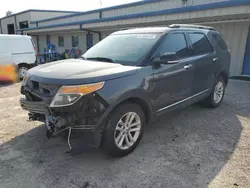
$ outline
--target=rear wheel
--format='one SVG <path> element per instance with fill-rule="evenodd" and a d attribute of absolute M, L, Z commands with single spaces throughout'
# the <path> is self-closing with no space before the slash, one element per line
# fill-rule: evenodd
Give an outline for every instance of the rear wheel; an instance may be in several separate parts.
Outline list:
<path fill-rule="evenodd" d="M 216 82 L 209 97 L 203 101 L 203 104 L 208 107 L 215 108 L 217 108 L 222 102 L 224 97 L 225 91 L 225 86 L 226 88 L 225 81 L 223 78 L 224 77 L 219 77 Z"/>
<path fill-rule="evenodd" d="M 108 125 L 104 132 L 101 146 L 104 151 L 109 155 L 115 157 L 122 157 L 132 152 L 136 147 L 139 143 L 142 137 L 145 123 L 145 119 L 143 111 L 138 105 L 131 103 L 127 104 L 124 104 L 118 107 L 111 116 L 111 120 L 110 120 Z"/>

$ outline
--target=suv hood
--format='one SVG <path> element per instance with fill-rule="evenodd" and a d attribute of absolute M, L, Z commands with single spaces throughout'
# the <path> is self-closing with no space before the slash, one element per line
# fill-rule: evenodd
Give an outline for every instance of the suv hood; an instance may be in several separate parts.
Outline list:
<path fill-rule="evenodd" d="M 56 62 L 44 64 L 45 65 L 40 65 L 31 69 L 27 73 L 27 77 L 32 80 L 35 81 L 46 84 L 67 85 L 72 85 L 92 83 L 102 81 L 104 81 L 117 78 L 131 75 L 136 73 L 136 70 L 140 67 L 132 66 L 125 66 L 120 64 L 114 63 L 108 63 L 95 61 L 91 61 L 78 59 L 71 59 L 67 60 L 57 61 Z"/>

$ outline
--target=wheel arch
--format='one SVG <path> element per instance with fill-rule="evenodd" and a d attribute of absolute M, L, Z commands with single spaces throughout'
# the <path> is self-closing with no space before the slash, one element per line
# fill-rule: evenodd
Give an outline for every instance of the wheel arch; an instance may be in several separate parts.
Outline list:
<path fill-rule="evenodd" d="M 226 87 L 227 86 L 229 78 L 229 76 L 227 72 L 225 71 L 221 71 L 218 76 L 218 77 L 222 77 L 224 79 L 225 83 Z"/>
<path fill-rule="evenodd" d="M 121 105 L 125 103 L 132 103 L 136 104 L 143 110 L 145 117 L 146 124 L 149 123 L 152 118 L 152 110 L 149 104 L 144 99 L 137 97 L 132 97 L 128 98 L 124 100 L 120 103 L 117 106 Z"/>

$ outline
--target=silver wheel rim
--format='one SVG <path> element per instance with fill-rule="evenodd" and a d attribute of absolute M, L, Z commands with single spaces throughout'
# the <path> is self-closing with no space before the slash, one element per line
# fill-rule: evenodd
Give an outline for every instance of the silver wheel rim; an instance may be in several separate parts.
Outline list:
<path fill-rule="evenodd" d="M 115 143 L 118 148 L 124 150 L 128 149 L 134 145 L 138 138 L 140 134 L 141 128 L 141 120 L 138 114 L 134 112 L 128 112 L 121 117 L 116 126 L 114 137 Z"/>
<path fill-rule="evenodd" d="M 214 102 L 217 104 L 222 100 L 224 92 L 224 86 L 222 82 L 220 81 L 216 84 L 214 92 Z"/>
<path fill-rule="evenodd" d="M 20 78 L 23 78 L 28 69 L 29 68 L 24 67 L 20 67 L 19 72 Z"/>

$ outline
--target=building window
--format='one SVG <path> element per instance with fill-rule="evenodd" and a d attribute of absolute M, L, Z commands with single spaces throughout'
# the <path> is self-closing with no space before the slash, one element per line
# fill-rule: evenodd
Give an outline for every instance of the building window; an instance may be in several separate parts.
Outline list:
<path fill-rule="evenodd" d="M 46 37 L 46 41 L 47 45 L 51 44 L 50 35 L 47 34 Z"/>
<path fill-rule="evenodd" d="M 29 26 L 28 21 L 22 21 L 24 22 L 19 22 L 19 28 L 22 29 L 29 28 Z"/>
<path fill-rule="evenodd" d="M 182 0 L 182 3 L 185 7 L 187 5 L 188 1 L 189 0 Z"/>
<path fill-rule="evenodd" d="M 64 37 L 62 36 L 58 36 L 58 46 L 60 47 L 64 47 Z"/>
<path fill-rule="evenodd" d="M 72 38 L 72 47 L 78 47 L 79 41 L 78 35 L 73 35 Z"/>

